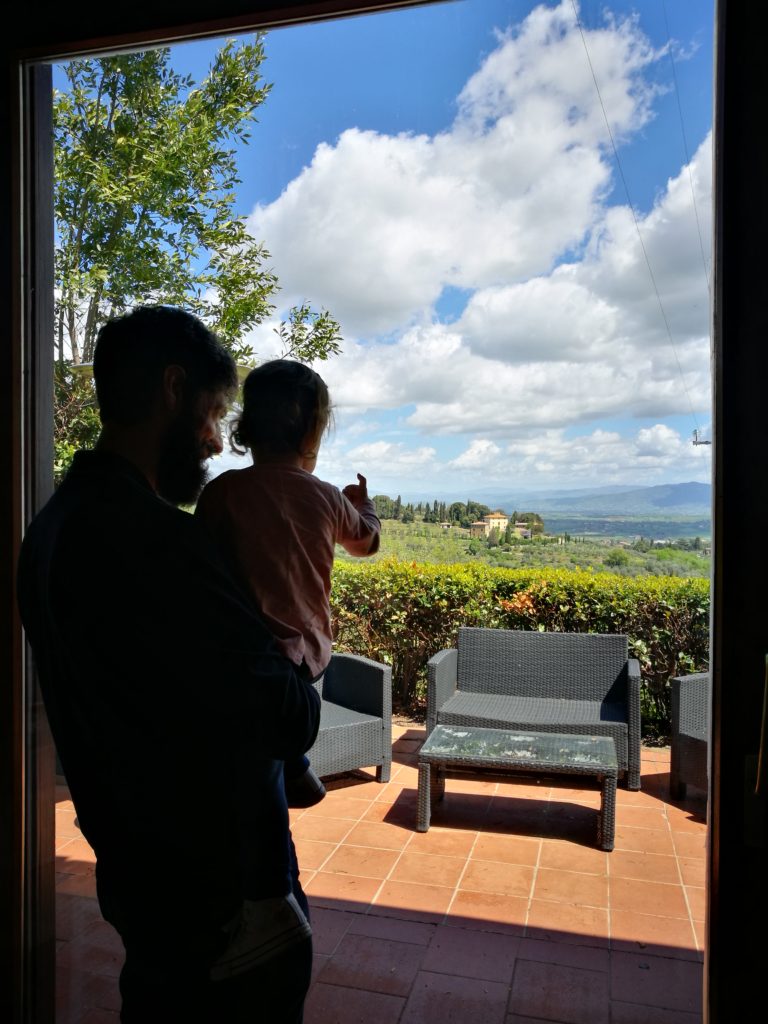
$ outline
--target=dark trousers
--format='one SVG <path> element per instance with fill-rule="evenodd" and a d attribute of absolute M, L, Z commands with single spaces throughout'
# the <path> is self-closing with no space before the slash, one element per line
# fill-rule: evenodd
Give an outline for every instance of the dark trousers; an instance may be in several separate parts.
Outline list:
<path fill-rule="evenodd" d="M 145 919 L 138 925 L 116 907 L 114 900 L 104 897 L 103 888 L 98 894 L 105 918 L 116 927 L 124 943 L 126 955 L 119 982 L 122 1001 L 121 1024 L 301 1024 L 304 1001 L 310 984 L 312 963 L 312 939 L 308 939 L 251 971 L 225 981 L 212 982 L 209 977 L 210 964 L 221 951 L 223 934 L 220 930 L 208 931 L 197 928 L 192 921 L 178 922 L 178 929 Z M 310 917 L 306 898 L 296 877 L 294 881 L 294 893 L 305 914 Z"/>
<path fill-rule="evenodd" d="M 207 966 L 172 965 L 159 976 L 154 962 L 149 968 L 140 955 L 127 950 L 126 961 L 120 977 L 120 988 L 122 999 L 121 1024 L 250 1024 L 301 1024 L 305 997 L 309 987 L 312 963 L 312 941 L 308 940 L 254 970 L 226 981 L 212 982 L 207 979 Z"/>

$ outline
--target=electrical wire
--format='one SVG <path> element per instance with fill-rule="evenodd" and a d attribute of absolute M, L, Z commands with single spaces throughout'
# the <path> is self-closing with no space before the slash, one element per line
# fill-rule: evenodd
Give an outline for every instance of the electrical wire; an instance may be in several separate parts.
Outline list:
<path fill-rule="evenodd" d="M 673 352 L 690 410 L 691 416 L 698 431 L 698 421 L 674 341 L 669 323 L 640 229 L 640 225 L 630 196 L 629 189 L 610 125 L 590 55 L 583 27 L 575 0 L 571 0 L 575 19 L 583 44 L 587 61 L 593 80 L 621 181 L 624 188 L 627 202 L 635 227 L 652 286 L 655 294 L 668 339 Z"/>

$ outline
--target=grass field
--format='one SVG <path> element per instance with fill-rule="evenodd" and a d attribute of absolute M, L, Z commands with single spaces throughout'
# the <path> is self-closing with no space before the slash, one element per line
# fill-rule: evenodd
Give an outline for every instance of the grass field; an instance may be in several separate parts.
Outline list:
<path fill-rule="evenodd" d="M 658 575 L 688 577 L 708 577 L 710 573 L 710 558 L 695 551 L 686 551 L 670 547 L 656 547 L 645 553 L 635 551 L 626 546 L 627 538 L 601 537 L 563 539 L 550 536 L 515 543 L 506 550 L 502 547 L 488 548 L 484 542 L 470 539 L 468 530 L 454 527 L 447 531 L 436 524 L 417 522 L 407 524 L 394 520 L 384 520 L 382 524 L 382 538 L 380 550 L 373 560 L 395 557 L 404 561 L 447 564 L 462 562 L 479 562 L 506 568 L 543 566 L 601 572 L 605 571 L 627 575 Z M 350 558 L 341 548 L 337 548 L 337 558 Z"/>

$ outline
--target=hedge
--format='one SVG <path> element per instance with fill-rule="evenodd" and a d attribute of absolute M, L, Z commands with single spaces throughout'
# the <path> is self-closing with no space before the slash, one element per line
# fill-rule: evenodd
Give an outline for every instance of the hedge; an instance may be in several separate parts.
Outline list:
<path fill-rule="evenodd" d="M 709 584 L 707 580 L 649 576 L 631 577 L 610 574 L 540 568 L 502 569 L 473 564 L 437 565 L 386 560 L 375 563 L 336 562 L 333 573 L 331 603 L 336 650 L 361 654 L 392 666 L 394 706 L 413 713 L 424 702 L 427 660 L 437 651 L 455 645 L 459 625 L 520 629 L 627 634 L 631 656 L 640 660 L 642 674 L 643 730 L 646 736 L 668 736 L 670 731 L 669 678 L 708 667 L 709 625 Z"/>

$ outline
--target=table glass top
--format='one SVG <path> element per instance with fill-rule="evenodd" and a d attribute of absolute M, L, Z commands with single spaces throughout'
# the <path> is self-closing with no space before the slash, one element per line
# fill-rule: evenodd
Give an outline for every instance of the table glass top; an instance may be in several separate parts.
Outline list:
<path fill-rule="evenodd" d="M 422 754 L 443 754 L 450 758 L 475 758 L 479 760 L 508 761 L 520 764 L 541 762 L 553 765 L 593 765 L 597 767 L 616 768 L 617 764 L 614 742 L 610 737 L 551 733 L 535 733 L 483 728 L 452 726 L 436 726 L 421 749 Z"/>

